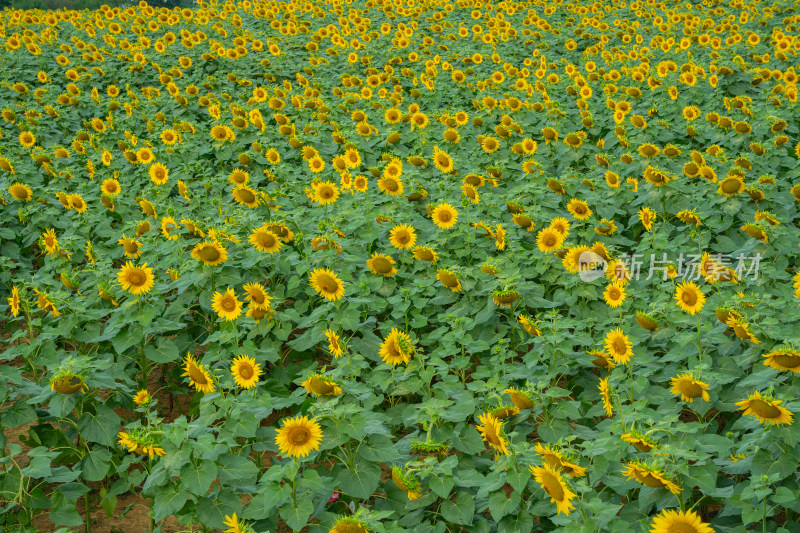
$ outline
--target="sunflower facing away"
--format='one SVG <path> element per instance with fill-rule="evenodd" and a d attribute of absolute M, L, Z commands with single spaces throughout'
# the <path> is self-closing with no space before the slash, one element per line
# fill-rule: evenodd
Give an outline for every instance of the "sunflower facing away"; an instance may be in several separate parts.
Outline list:
<path fill-rule="evenodd" d="M 662 471 L 658 468 L 640 461 L 629 462 L 623 472 L 627 479 L 635 479 L 640 483 L 646 486 L 656 488 L 665 488 L 674 494 L 680 494 L 681 490 L 679 486 L 675 483 Z"/>
<path fill-rule="evenodd" d="M 398 487 L 406 493 L 410 501 L 413 501 L 419 499 L 421 495 L 421 485 L 419 480 L 413 470 L 406 470 L 396 465 L 392 467 L 392 480 Z"/>
<path fill-rule="evenodd" d="M 294 458 L 299 458 L 308 456 L 311 451 L 318 450 L 323 436 L 320 425 L 316 421 L 316 419 L 310 419 L 305 416 L 297 416 L 296 418 L 284 419 L 282 427 L 276 431 L 275 441 L 282 455 Z"/>
<path fill-rule="evenodd" d="M 672 386 L 670 391 L 673 395 L 681 397 L 681 400 L 692 403 L 694 399 L 700 397 L 705 401 L 710 401 L 710 397 L 708 393 L 709 385 L 699 380 L 695 380 L 692 373 L 684 373 L 670 379 Z"/>
<path fill-rule="evenodd" d="M 529 465 L 529 469 L 535 479 L 550 497 L 552 502 L 556 504 L 558 514 L 562 514 L 569 515 L 570 510 L 574 508 L 572 501 L 577 495 L 569 489 L 560 472 L 552 468 L 547 463 L 542 466 L 533 467 Z"/>
<path fill-rule="evenodd" d="M 189 377 L 191 385 L 197 390 L 204 393 L 210 393 L 214 391 L 214 383 L 210 374 L 203 364 L 199 363 L 195 360 L 193 355 L 189 353 L 184 360 L 184 372 L 180 377 Z"/>
<path fill-rule="evenodd" d="M 780 406 L 783 400 L 776 400 L 766 396 L 762 396 L 759 391 L 755 391 L 746 398 L 736 403 L 740 410 L 746 415 L 756 417 L 763 425 L 775 425 L 786 424 L 791 425 L 793 422 L 793 414 L 786 409 Z"/>
<path fill-rule="evenodd" d="M 212 308 L 219 316 L 227 321 L 232 321 L 238 318 L 242 311 L 241 303 L 237 298 L 233 289 L 228 287 L 224 294 L 217 291 L 215 291 L 212 301 Z"/>
<path fill-rule="evenodd" d="M 448 269 L 439 269 L 436 277 L 442 284 L 453 292 L 460 292 L 462 287 L 460 281 L 454 272 Z"/>
<path fill-rule="evenodd" d="M 703 522 L 700 516 L 693 511 L 667 510 L 663 510 L 661 514 L 655 516 L 651 525 L 650 533 L 715 533 L 708 523 Z"/>
<path fill-rule="evenodd" d="M 512 403 L 519 409 L 528 409 L 533 408 L 534 404 L 527 392 L 515 389 L 513 386 L 504 390 L 504 393 L 508 394 L 511 399 Z"/>
<path fill-rule="evenodd" d="M 345 292 L 344 284 L 331 269 L 314 269 L 310 275 L 310 283 L 312 287 L 319 295 L 328 300 L 340 300 L 343 296 Z"/>
<path fill-rule="evenodd" d="M 484 441 L 488 444 L 499 454 L 506 455 L 511 455 L 507 447 L 508 441 L 502 435 L 502 423 L 493 414 L 485 413 L 478 416 L 479 424 L 476 426 Z"/>
<path fill-rule="evenodd" d="M 656 446 L 656 442 L 634 428 L 631 432 L 621 435 L 622 440 L 631 444 L 638 450 L 646 453 L 651 451 Z"/>
<path fill-rule="evenodd" d="M 607 377 L 602 379 L 601 378 L 598 388 L 600 392 L 603 405 L 606 416 L 611 417 L 613 416 L 613 409 L 611 399 L 611 390 L 608 382 L 609 378 Z"/>
<path fill-rule="evenodd" d="M 360 519 L 354 516 L 341 516 L 330 529 L 328 533 L 370 533 L 366 523 Z"/>
<path fill-rule="evenodd" d="M 695 314 L 701 310 L 705 302 L 705 296 L 699 287 L 694 282 L 685 282 L 683 283 L 679 283 L 676 289 L 675 299 L 679 307 L 684 311 L 692 315 Z"/>
<path fill-rule="evenodd" d="M 152 272 L 152 268 L 147 267 L 146 263 L 139 267 L 134 266 L 132 262 L 128 261 L 121 269 L 118 275 L 118 281 L 122 288 L 134 295 L 150 292 L 154 284 L 154 277 Z"/>
<path fill-rule="evenodd" d="M 306 390 L 309 393 L 319 396 L 335 396 L 342 393 L 342 389 L 334 381 L 330 380 L 325 377 L 318 374 L 313 374 L 301 384 Z"/>
<path fill-rule="evenodd" d="M 783 371 L 790 371 L 796 374 L 800 374 L 800 354 L 797 350 L 779 349 L 763 355 L 764 361 L 764 365 Z"/>
<path fill-rule="evenodd" d="M 260 365 L 256 363 L 255 359 L 244 355 L 241 355 L 233 360 L 230 370 L 236 384 L 240 387 L 245 389 L 249 389 L 255 386 L 259 379 L 262 373 Z"/>
<path fill-rule="evenodd" d="M 572 477 L 583 477 L 586 472 L 586 468 L 580 466 L 566 459 L 564 453 L 549 445 L 543 445 L 540 443 L 536 443 L 535 450 L 545 462 L 554 470 L 560 470 Z"/>

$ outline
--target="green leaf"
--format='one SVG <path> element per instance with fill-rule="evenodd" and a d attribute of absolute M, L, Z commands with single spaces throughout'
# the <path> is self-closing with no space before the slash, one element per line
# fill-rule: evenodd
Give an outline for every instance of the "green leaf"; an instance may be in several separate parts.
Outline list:
<path fill-rule="evenodd" d="M 381 469 L 376 463 L 356 463 L 354 472 L 345 468 L 340 471 L 337 477 L 338 487 L 345 493 L 356 498 L 368 499 L 376 489 L 380 481 Z"/>
<path fill-rule="evenodd" d="M 157 342 L 155 346 L 152 344 L 148 344 L 145 348 L 144 352 L 147 359 L 162 364 L 178 360 L 180 356 L 177 345 L 172 340 L 162 337 Z"/>
<path fill-rule="evenodd" d="M 507 499 L 505 492 L 502 490 L 494 491 L 489 498 L 489 509 L 492 517 L 495 521 L 499 521 L 505 516 L 512 513 L 516 509 L 518 508 L 520 501 L 520 493 L 515 491 L 511 492 L 511 497 Z"/>
<path fill-rule="evenodd" d="M 105 478 L 108 472 L 112 455 L 109 451 L 103 448 L 96 447 L 84 456 L 81 464 L 82 470 L 82 478 L 88 481 L 99 481 Z"/>
<path fill-rule="evenodd" d="M 186 464 L 181 468 L 180 475 L 181 482 L 189 491 L 198 496 L 206 494 L 212 482 L 216 479 L 218 469 L 216 463 L 211 461 L 200 461 L 199 465 L 195 465 L 190 462 Z"/>
<path fill-rule="evenodd" d="M 52 503 L 52 509 L 48 516 L 55 526 L 78 526 L 83 524 L 83 519 L 76 509 L 76 503 L 67 499 L 62 493 L 56 492 L 51 499 Z"/>
<path fill-rule="evenodd" d="M 455 503 L 448 500 L 443 503 L 441 507 L 442 516 L 447 520 L 456 524 L 463 525 L 471 525 L 473 521 L 475 509 L 475 503 L 473 498 L 468 492 L 458 492 Z"/>
<path fill-rule="evenodd" d="M 258 474 L 258 467 L 246 457 L 226 454 L 219 457 L 217 461 L 219 468 L 218 476 L 221 482 L 238 485 L 248 485 L 254 483 Z"/>
<path fill-rule="evenodd" d="M 429 482 L 429 486 L 436 495 L 442 498 L 448 498 L 453 488 L 455 483 L 452 475 L 442 475 L 444 476 L 430 478 Z"/>
<path fill-rule="evenodd" d="M 113 446 L 115 445 L 121 421 L 118 415 L 111 409 L 103 405 L 99 405 L 96 410 L 95 414 L 85 412 L 78 422 L 78 428 L 82 436 L 88 441 L 97 443 L 108 446 Z"/>
<path fill-rule="evenodd" d="M 291 504 L 287 504 L 280 508 L 280 515 L 289 527 L 296 531 L 303 529 L 307 524 L 310 517 L 314 509 L 311 499 L 307 498 L 300 498 L 297 502 L 297 507 L 293 507 Z"/>
<path fill-rule="evenodd" d="M 177 513 L 185 504 L 188 500 L 190 495 L 189 492 L 175 485 L 170 484 L 161 487 L 156 493 L 153 499 L 153 505 L 152 509 L 156 522 L 166 517 Z"/>

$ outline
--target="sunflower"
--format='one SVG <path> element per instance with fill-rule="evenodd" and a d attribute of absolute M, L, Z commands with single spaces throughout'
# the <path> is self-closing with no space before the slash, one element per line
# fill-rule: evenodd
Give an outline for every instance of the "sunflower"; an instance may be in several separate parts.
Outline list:
<path fill-rule="evenodd" d="M 154 284 L 154 278 L 152 268 L 147 267 L 147 262 L 140 267 L 134 266 L 132 262 L 128 261 L 121 269 L 118 275 L 118 282 L 121 286 L 123 290 L 126 290 L 134 295 L 138 295 L 149 292 L 152 288 Z"/>
<path fill-rule="evenodd" d="M 191 385 L 198 391 L 205 393 L 211 393 L 215 390 L 213 379 L 203 364 L 197 362 L 192 354 L 189 352 L 184 360 L 184 372 L 180 377 L 189 377 Z"/>
<path fill-rule="evenodd" d="M 562 514 L 569 515 L 570 510 L 574 508 L 574 504 L 571 502 L 577 495 L 569 489 L 560 472 L 554 469 L 547 463 L 542 466 L 533 467 L 529 465 L 529 469 L 535 479 L 551 498 L 551 502 L 556 503 L 558 514 Z"/>
<path fill-rule="evenodd" d="M 231 193 L 234 199 L 238 204 L 243 205 L 251 209 L 255 208 L 260 204 L 261 200 L 257 191 L 246 186 L 242 185 L 234 188 Z"/>
<path fill-rule="evenodd" d="M 142 389 L 135 394 L 133 398 L 134 403 L 141 406 L 144 405 L 149 404 L 152 398 L 147 389 Z"/>
<path fill-rule="evenodd" d="M 344 348 L 339 335 L 333 329 L 328 329 L 324 332 L 328 341 L 328 347 L 329 351 L 333 354 L 334 358 L 339 358 L 344 352 Z"/>
<path fill-rule="evenodd" d="M 724 179 L 719 182 L 718 194 L 723 195 L 729 198 L 737 195 L 743 192 L 747 188 L 741 176 L 733 174 L 735 175 L 729 175 Z"/>
<path fill-rule="evenodd" d="M 536 443 L 535 450 L 545 462 L 554 470 L 560 470 L 572 477 L 584 477 L 587 469 L 567 460 L 562 452 L 548 445 L 542 446 L 542 443 Z"/>
<path fill-rule="evenodd" d="M 655 211 L 647 207 L 642 207 L 638 213 L 639 220 L 640 220 L 647 231 L 651 230 L 656 219 L 657 215 Z"/>
<path fill-rule="evenodd" d="M 650 533 L 673 533 L 677 532 L 684 533 L 714 533 L 714 529 L 707 523 L 703 522 L 700 516 L 692 510 L 685 511 L 675 510 L 663 510 L 661 514 L 655 516 L 651 525 Z"/>
<path fill-rule="evenodd" d="M 49 255 L 57 253 L 59 250 L 59 245 L 57 237 L 54 228 L 50 228 L 41 234 L 40 240 L 40 244 L 44 247 L 47 254 Z"/>
<path fill-rule="evenodd" d="M 690 372 L 677 375 L 676 377 L 671 378 L 671 382 L 672 386 L 670 391 L 673 395 L 681 397 L 681 400 L 692 403 L 694 399 L 700 397 L 705 401 L 710 401 L 710 396 L 707 391 L 709 389 L 709 385 L 701 381 L 694 379 L 694 375 Z"/>
<path fill-rule="evenodd" d="M 432 211 L 430 215 L 435 225 L 441 229 L 450 229 L 456 224 L 458 217 L 458 212 L 451 204 L 444 203 L 436 206 Z"/>
<path fill-rule="evenodd" d="M 514 214 L 512 221 L 516 224 L 530 232 L 534 231 L 535 227 L 535 224 L 531 218 L 523 213 Z"/>
<path fill-rule="evenodd" d="M 774 350 L 771 352 L 761 356 L 765 358 L 764 365 L 783 371 L 790 371 L 797 374 L 800 374 L 800 353 L 796 350 L 780 349 L 782 350 Z"/>
<path fill-rule="evenodd" d="M 51 378 L 50 385 L 52 390 L 60 394 L 69 395 L 79 391 L 86 392 L 88 391 L 88 386 L 85 382 L 84 376 L 70 371 L 60 371 Z"/>
<path fill-rule="evenodd" d="M 36 144 L 36 139 L 35 135 L 31 132 L 27 131 L 24 131 L 18 135 L 19 144 L 26 148 L 29 148 Z"/>
<path fill-rule="evenodd" d="M 121 192 L 121 188 L 120 184 L 118 180 L 111 178 L 107 178 L 109 179 L 104 180 L 101 186 L 101 190 L 103 194 L 113 197 L 117 196 Z"/>
<path fill-rule="evenodd" d="M 504 390 L 504 393 L 508 394 L 511 399 L 512 403 L 519 409 L 528 409 L 533 408 L 534 404 L 528 393 L 520 390 L 515 389 L 513 386 Z"/>
<path fill-rule="evenodd" d="M 436 277 L 444 286 L 448 288 L 453 292 L 460 292 L 462 288 L 461 283 L 456 274 L 452 270 L 446 269 L 439 269 Z"/>
<path fill-rule="evenodd" d="M 533 322 L 531 318 L 524 314 L 520 314 L 518 317 L 518 321 L 523 327 L 528 334 L 535 336 L 542 336 L 541 331 L 537 328 L 538 322 Z"/>
<path fill-rule="evenodd" d="M 396 249 L 404 250 L 412 248 L 416 242 L 417 236 L 414 227 L 403 224 L 394 226 L 390 232 L 390 242 Z"/>
<path fill-rule="evenodd" d="M 588 205 L 585 201 L 579 200 L 576 198 L 572 198 L 568 204 L 567 209 L 572 216 L 578 220 L 586 220 L 592 216 L 592 212 Z"/>
<path fill-rule="evenodd" d="M 793 421 L 793 415 L 790 411 L 780 406 L 783 400 L 775 400 L 768 396 L 762 396 L 759 391 L 755 391 L 746 398 L 736 403 L 740 410 L 744 411 L 744 415 L 754 416 L 764 425 L 773 425 L 786 424 L 791 425 Z"/>
<path fill-rule="evenodd" d="M 393 327 L 389 334 L 384 339 L 380 346 L 379 355 L 385 363 L 395 366 L 409 362 L 416 349 L 409 335 Z"/>
<path fill-rule="evenodd" d="M 122 245 L 124 249 L 124 255 L 127 257 L 136 258 L 140 257 L 142 253 L 140 249 L 142 243 L 136 240 L 128 238 L 123 234 L 121 239 L 117 240 L 118 244 Z"/>
<path fill-rule="evenodd" d="M 706 300 L 705 296 L 699 287 L 693 282 L 678 283 L 676 288 L 675 299 L 679 307 L 684 311 L 692 315 L 694 315 L 701 310 Z"/>
<path fill-rule="evenodd" d="M 438 259 L 438 255 L 432 248 L 424 246 L 416 246 L 413 251 L 413 255 L 415 259 L 428 262 L 432 264 L 436 263 Z"/>
<path fill-rule="evenodd" d="M 319 182 L 313 186 L 314 190 L 314 201 L 322 205 L 329 205 L 335 203 L 340 196 L 340 192 L 334 183 L 329 181 Z"/>
<path fill-rule="evenodd" d="M 338 518 L 335 524 L 330 528 L 328 533 L 370 533 L 366 523 L 357 517 L 351 516 L 343 516 Z"/>
<path fill-rule="evenodd" d="M 318 396 L 336 396 L 342 393 L 342 389 L 335 382 L 315 373 L 305 380 L 301 385 L 305 388 L 307 392 Z"/>
<path fill-rule="evenodd" d="M 619 281 L 615 281 L 607 285 L 606 289 L 603 294 L 604 298 L 606 304 L 614 308 L 621 306 L 626 297 L 624 286 Z"/>
<path fill-rule="evenodd" d="M 389 177 L 385 176 L 377 180 L 377 184 L 380 191 L 393 197 L 397 197 L 403 194 L 404 190 L 404 186 L 402 180 L 397 177 Z"/>
<path fill-rule="evenodd" d="M 257 364 L 254 358 L 245 355 L 241 355 L 233 360 L 230 370 L 236 384 L 240 387 L 245 389 L 249 389 L 255 386 L 261 376 L 262 372 L 259 364 Z"/>
<path fill-rule="evenodd" d="M 262 310 L 271 310 L 271 302 L 272 298 L 268 295 L 263 285 L 259 283 L 254 282 L 252 283 L 244 284 L 243 288 L 246 293 L 245 297 L 251 307 L 258 308 Z"/>
<path fill-rule="evenodd" d="M 654 317 L 647 313 L 641 312 L 637 312 L 636 316 L 636 320 L 639 325 L 643 328 L 649 331 L 654 331 L 658 329 L 658 324 Z"/>
<path fill-rule="evenodd" d="M 484 441 L 488 444 L 499 454 L 506 455 L 511 455 L 507 447 L 508 441 L 502 435 L 502 423 L 494 415 L 485 413 L 478 416 L 479 423 L 476 427 Z"/>
<path fill-rule="evenodd" d="M 560 248 L 564 240 L 564 235 L 552 227 L 548 227 L 541 230 L 537 233 L 536 243 L 539 250 L 545 253 L 550 253 Z"/>
<path fill-rule="evenodd" d="M 613 409 L 611 401 L 611 390 L 608 382 L 609 378 L 607 377 L 602 379 L 601 378 L 598 388 L 600 392 L 603 405 L 606 416 L 611 417 L 613 416 Z"/>
<path fill-rule="evenodd" d="M 217 291 L 215 291 L 212 301 L 212 309 L 218 314 L 219 318 L 223 318 L 227 321 L 232 321 L 238 318 L 242 311 L 241 303 L 237 298 L 233 289 L 228 287 L 224 294 Z"/>
<path fill-rule="evenodd" d="M 684 210 L 677 213 L 676 216 L 678 219 L 687 224 L 694 224 L 698 227 L 701 223 L 699 218 L 693 210 Z"/>
<path fill-rule="evenodd" d="M 656 442 L 635 429 L 632 430 L 632 431 L 621 436 L 622 440 L 631 444 L 638 450 L 647 453 L 651 451 L 656 446 Z"/>
<path fill-rule="evenodd" d="M 297 417 L 284 420 L 281 428 L 276 431 L 275 442 L 282 454 L 294 458 L 299 458 L 308 456 L 311 451 L 318 450 L 323 436 L 320 426 L 315 419 L 310 419 L 304 416 L 297 416 Z"/>
<path fill-rule="evenodd" d="M 755 344 L 759 344 L 762 342 L 749 331 L 749 325 L 742 316 L 737 313 L 731 313 L 726 322 L 726 326 L 732 328 L 737 337 L 743 340 L 746 340 Z"/>
<path fill-rule="evenodd" d="M 148 169 L 148 174 L 152 182 L 157 185 L 163 185 L 167 183 L 169 174 L 169 171 L 166 166 L 161 163 L 155 163 Z"/>
<path fill-rule="evenodd" d="M 280 250 L 282 243 L 278 236 L 266 226 L 255 229 L 249 236 L 249 242 L 259 251 L 272 254 Z"/>
<path fill-rule="evenodd" d="M 345 290 L 344 284 L 341 279 L 337 277 L 333 270 L 327 269 L 314 269 L 310 275 L 310 283 L 312 287 L 319 295 L 328 300 L 339 300 L 344 296 Z"/>
<path fill-rule="evenodd" d="M 224 262 L 228 259 L 227 250 L 216 241 L 197 243 L 193 249 L 191 255 L 192 257 L 208 266 L 215 266 Z"/>
<path fill-rule="evenodd" d="M 658 468 L 640 461 L 629 462 L 623 472 L 627 479 L 635 479 L 640 483 L 646 486 L 656 488 L 665 488 L 674 494 L 680 494 L 681 490 L 679 486 L 670 479 L 666 474 Z"/>
<path fill-rule="evenodd" d="M 433 155 L 433 160 L 434 164 L 439 171 L 445 174 L 452 173 L 454 168 L 452 159 L 450 155 L 438 148 L 438 146 L 434 146 Z"/>
<path fill-rule="evenodd" d="M 392 466 L 392 480 L 397 486 L 407 494 L 409 500 L 413 501 L 419 499 L 421 495 L 421 485 L 419 480 L 413 470 L 406 470 L 397 466 Z"/>
<path fill-rule="evenodd" d="M 386 277 L 390 277 L 398 272 L 394 265 L 396 262 L 392 257 L 376 252 L 372 254 L 371 258 L 366 261 L 367 265 L 372 273 Z"/>
<path fill-rule="evenodd" d="M 598 350 L 587 350 L 587 354 L 589 354 L 592 358 L 591 363 L 595 366 L 599 368 L 603 368 L 609 370 L 615 367 L 616 365 L 611 358 L 606 355 L 605 352 Z"/>
<path fill-rule="evenodd" d="M 632 344 L 626 334 L 625 336 L 620 328 L 617 328 L 608 332 L 605 339 L 605 351 L 616 363 L 621 364 L 627 363 L 633 355 Z"/>
<path fill-rule="evenodd" d="M 19 290 L 16 286 L 12 286 L 11 296 L 7 300 L 10 310 L 15 319 L 18 315 L 20 310 L 20 305 L 21 301 L 20 299 Z"/>

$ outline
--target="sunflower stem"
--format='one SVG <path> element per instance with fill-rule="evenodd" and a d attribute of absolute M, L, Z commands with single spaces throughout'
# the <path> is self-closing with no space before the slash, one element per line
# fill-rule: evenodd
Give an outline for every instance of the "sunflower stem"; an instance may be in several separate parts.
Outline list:
<path fill-rule="evenodd" d="M 762 529 L 763 533 L 766 533 L 767 529 L 767 499 L 765 496 L 764 501 L 763 508 L 764 508 L 762 524 Z"/>
<path fill-rule="evenodd" d="M 697 317 L 697 333 L 698 355 L 698 366 L 701 367 L 702 365 L 702 344 L 701 340 L 700 321 L 700 316 L 698 312 Z"/>

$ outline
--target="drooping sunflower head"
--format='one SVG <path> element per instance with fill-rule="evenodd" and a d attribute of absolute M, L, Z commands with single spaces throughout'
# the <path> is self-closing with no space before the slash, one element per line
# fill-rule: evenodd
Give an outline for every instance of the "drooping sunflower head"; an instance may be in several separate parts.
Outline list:
<path fill-rule="evenodd" d="M 522 409 L 531 409 L 534 405 L 534 403 L 529 394 L 529 393 L 523 390 L 519 390 L 513 387 L 511 387 L 504 390 L 504 393 L 508 394 L 512 402 L 517 408 Z"/>
<path fill-rule="evenodd" d="M 644 433 L 634 428 L 628 433 L 621 435 L 621 439 L 631 444 L 638 450 L 646 453 L 649 452 L 656 447 L 656 442 Z"/>
<path fill-rule="evenodd" d="M 460 292 L 462 287 L 459 279 L 456 274 L 452 270 L 448 269 L 439 269 L 437 273 L 437 278 L 442 284 L 453 292 Z"/>
<path fill-rule="evenodd" d="M 320 374 L 313 374 L 306 379 L 301 385 L 305 388 L 307 392 L 319 396 L 336 396 L 342 393 L 342 390 L 336 382 Z"/>
<path fill-rule="evenodd" d="M 699 397 L 706 401 L 710 401 L 710 396 L 707 391 L 709 389 L 709 385 L 694 378 L 693 374 L 691 372 L 680 374 L 675 377 L 671 378 L 671 391 L 673 395 L 680 396 L 682 400 L 692 403 L 694 399 Z"/>
<path fill-rule="evenodd" d="M 502 430 L 503 423 L 499 421 L 496 417 L 489 413 L 485 413 L 478 416 L 478 421 L 481 423 L 476 426 L 484 441 L 492 447 L 498 454 L 505 455 L 511 454 L 507 447 L 508 441 L 503 437 Z"/>
<path fill-rule="evenodd" d="M 765 359 L 763 365 L 783 371 L 790 371 L 796 374 L 800 374 L 800 352 L 791 348 L 785 348 L 781 349 L 778 349 L 766 354 L 761 355 Z"/>
<path fill-rule="evenodd" d="M 557 469 L 553 469 L 547 462 L 543 466 L 535 467 L 529 465 L 529 469 L 538 483 L 556 505 L 558 514 L 562 514 L 569 515 L 570 510 L 574 508 L 574 504 L 571 500 L 575 498 L 576 494 L 570 490 L 561 474 Z"/>
<path fill-rule="evenodd" d="M 735 403 L 743 413 L 745 415 L 756 417 L 762 424 L 768 425 L 793 424 L 793 414 L 788 410 L 781 406 L 782 400 L 777 400 L 767 395 L 762 396 L 760 392 L 756 390 L 745 399 Z"/>
<path fill-rule="evenodd" d="M 384 362 L 394 366 L 408 363 L 416 350 L 415 345 L 408 334 L 396 328 L 392 328 L 390 332 L 384 339 L 380 347 L 379 354 Z"/>

